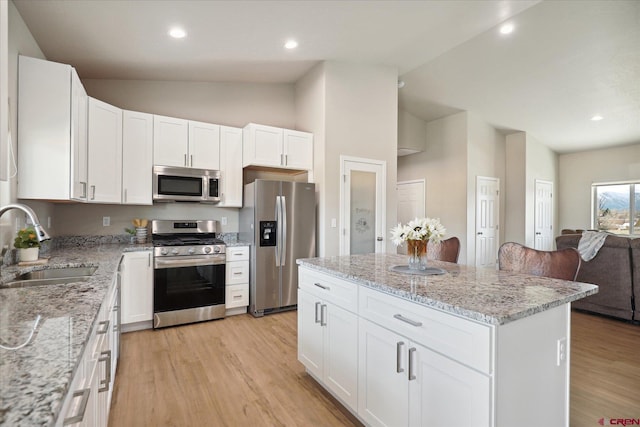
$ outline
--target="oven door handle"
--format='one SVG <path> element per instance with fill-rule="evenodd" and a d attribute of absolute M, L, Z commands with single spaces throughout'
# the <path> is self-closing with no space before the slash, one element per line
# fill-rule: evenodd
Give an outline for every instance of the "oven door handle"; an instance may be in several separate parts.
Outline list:
<path fill-rule="evenodd" d="M 225 264 L 226 257 L 222 255 L 220 256 L 213 256 L 205 258 L 201 256 L 184 256 L 176 258 L 166 259 L 168 258 L 156 258 L 154 261 L 154 269 L 161 269 L 181 267 L 199 266 L 208 265 L 216 265 Z"/>

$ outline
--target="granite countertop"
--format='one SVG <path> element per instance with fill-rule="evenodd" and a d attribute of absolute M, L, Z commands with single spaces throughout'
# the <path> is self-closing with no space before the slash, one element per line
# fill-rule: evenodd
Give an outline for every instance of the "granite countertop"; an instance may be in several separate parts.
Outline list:
<path fill-rule="evenodd" d="M 123 252 L 153 249 L 148 245 L 112 244 L 68 247 L 51 250 L 48 264 L 26 267 L 14 266 L 3 268 L 0 283 L 0 345 L 7 347 L 16 347 L 27 341 L 37 316 L 42 316 L 29 343 L 18 350 L 8 350 L 0 347 L 0 425 L 15 426 L 41 426 L 53 424 L 57 417 L 101 306 L 110 288 Z M 7 288 L 1 285 L 28 271 L 54 268 L 94 266 L 98 267 L 88 281 L 56 285 L 48 285 Z"/>
<path fill-rule="evenodd" d="M 360 255 L 320 258 L 298 259 L 297 264 L 351 281 L 357 284 L 484 323 L 500 325 L 597 293 L 598 286 L 589 284 L 486 269 L 478 269 L 461 265 L 437 261 L 428 261 L 428 266 L 444 269 L 446 273 L 442 275 L 421 276 L 398 273 L 390 270 L 394 265 L 407 265 L 407 257 L 402 255 L 389 254 L 368 254 Z"/>

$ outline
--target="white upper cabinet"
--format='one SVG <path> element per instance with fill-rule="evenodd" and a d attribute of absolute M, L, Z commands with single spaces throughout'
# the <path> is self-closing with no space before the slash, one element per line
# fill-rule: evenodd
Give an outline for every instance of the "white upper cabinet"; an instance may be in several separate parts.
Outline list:
<path fill-rule="evenodd" d="M 203 169 L 220 170 L 220 126 L 218 125 L 193 121 L 189 121 L 188 144 L 188 167 Z"/>
<path fill-rule="evenodd" d="M 89 97 L 88 131 L 88 166 L 89 188 L 89 202 L 96 203 L 121 203 L 122 177 L 122 110 L 116 107 L 93 98 Z"/>
<path fill-rule="evenodd" d="M 153 119 L 154 131 L 153 165 L 174 166 L 187 166 L 189 126 L 187 120 L 169 117 L 154 115 Z"/>
<path fill-rule="evenodd" d="M 123 136 L 122 145 L 123 149 L 122 164 L 122 204 L 147 205 L 152 205 L 152 170 L 153 148 L 153 115 L 144 113 L 129 111 L 123 111 Z"/>
<path fill-rule="evenodd" d="M 72 67 L 68 65 L 24 56 L 19 56 L 18 96 L 18 198 L 58 200 L 70 200 L 72 183 L 71 176 L 72 170 L 71 161 L 87 162 L 80 154 L 71 156 L 71 145 L 72 131 L 80 124 L 72 118 Z M 78 165 L 78 170 L 82 169 L 83 165 Z M 79 103 L 81 98 L 75 98 Z M 77 119 L 82 119 L 78 114 Z"/>
<path fill-rule="evenodd" d="M 171 166 L 218 170 L 220 169 L 220 126 L 218 125 L 162 116 L 154 115 L 154 148 L 153 165 Z"/>
<path fill-rule="evenodd" d="M 253 165 L 257 166 L 282 167 L 283 140 L 283 129 L 269 126 L 254 124 L 249 124 L 244 128 L 243 137 L 243 165 L 248 166 Z"/>
<path fill-rule="evenodd" d="M 74 68 L 71 71 L 71 94 L 72 100 L 71 109 L 71 153 L 72 157 L 71 162 L 71 198 L 80 201 L 87 201 L 88 193 L 88 159 L 87 155 L 88 147 L 88 96 Z"/>
<path fill-rule="evenodd" d="M 295 169 L 308 170 L 313 170 L 313 135 L 309 133 L 293 130 L 283 129 L 283 146 L 284 166 Z"/>
<path fill-rule="evenodd" d="M 285 169 L 306 170 L 313 170 L 313 135 L 309 133 L 250 123 L 244 128 L 243 137 L 243 166 L 261 166 Z"/>
<path fill-rule="evenodd" d="M 243 152 L 242 129 L 233 127 L 224 126 L 220 126 L 220 160 L 221 182 L 221 203 L 217 206 L 226 207 L 242 207 L 243 199 L 243 166 L 242 162 Z"/>

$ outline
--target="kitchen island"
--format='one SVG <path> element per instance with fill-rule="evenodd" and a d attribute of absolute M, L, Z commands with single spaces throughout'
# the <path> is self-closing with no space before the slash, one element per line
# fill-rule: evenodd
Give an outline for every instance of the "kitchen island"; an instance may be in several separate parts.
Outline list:
<path fill-rule="evenodd" d="M 570 302 L 597 293 L 598 286 L 432 261 L 429 266 L 443 269 L 445 274 L 426 276 L 404 274 L 391 271 L 392 266 L 406 264 L 406 256 L 382 254 L 348 256 L 299 260 L 298 335 L 298 357 L 310 374 L 367 425 L 382 426 L 424 425 L 507 426 L 569 425 Z"/>
<path fill-rule="evenodd" d="M 81 366 L 90 335 L 96 328 L 97 318 L 114 286 L 114 279 L 122 253 L 128 251 L 149 250 L 150 246 L 111 243 L 90 245 L 83 244 L 53 249 L 47 264 L 28 267 L 11 266 L 3 268 L 0 285 L 0 344 L 6 347 L 17 347 L 28 341 L 24 347 L 14 350 L 0 349 L 0 426 L 40 426 L 53 425 L 59 416 L 63 401 L 70 389 L 73 378 Z M 97 267 L 96 271 L 87 281 L 62 284 L 8 288 L 1 285 L 28 271 L 64 267 Z M 33 329 L 37 316 L 41 316 L 37 326 Z"/>

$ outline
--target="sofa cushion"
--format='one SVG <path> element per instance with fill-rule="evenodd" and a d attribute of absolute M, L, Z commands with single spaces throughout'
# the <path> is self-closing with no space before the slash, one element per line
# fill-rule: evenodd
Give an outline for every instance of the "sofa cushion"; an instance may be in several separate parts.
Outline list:
<path fill-rule="evenodd" d="M 599 286 L 599 293 L 571 303 L 573 307 L 596 312 L 630 320 L 633 318 L 632 297 L 633 288 L 632 277 L 631 250 L 631 239 L 624 237 L 609 235 L 606 239 L 604 244 L 595 257 L 589 261 L 583 261 L 577 276 L 577 281 L 595 284 Z M 556 238 L 557 249 L 561 249 L 569 247 L 577 248 L 581 235 L 561 235 Z"/>

